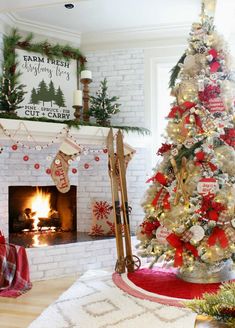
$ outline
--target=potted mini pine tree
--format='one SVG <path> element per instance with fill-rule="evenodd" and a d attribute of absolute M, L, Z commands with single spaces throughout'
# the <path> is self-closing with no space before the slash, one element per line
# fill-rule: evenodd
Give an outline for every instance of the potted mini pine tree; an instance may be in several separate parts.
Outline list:
<path fill-rule="evenodd" d="M 109 126 L 110 124 L 110 119 L 112 115 L 117 113 L 121 110 L 119 110 L 120 105 L 116 102 L 119 98 L 117 96 L 109 97 L 108 92 L 107 80 L 105 77 L 104 80 L 100 82 L 100 87 L 98 91 L 96 92 L 96 96 L 90 96 L 90 107 L 89 114 L 95 118 L 96 119 L 96 123 L 102 126 Z"/>

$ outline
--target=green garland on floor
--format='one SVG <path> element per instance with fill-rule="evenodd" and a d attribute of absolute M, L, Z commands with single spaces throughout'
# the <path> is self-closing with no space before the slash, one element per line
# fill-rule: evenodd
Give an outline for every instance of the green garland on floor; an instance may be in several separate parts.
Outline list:
<path fill-rule="evenodd" d="M 21 74 L 19 70 L 17 70 L 17 55 L 15 51 L 16 48 L 26 50 L 29 52 L 36 52 L 45 55 L 51 59 L 62 59 L 66 61 L 72 59 L 76 60 L 80 63 L 79 67 L 81 72 L 85 68 L 86 58 L 81 53 L 79 49 L 73 48 L 68 45 L 62 46 L 58 44 L 52 45 L 46 41 L 35 43 L 33 40 L 33 35 L 32 33 L 23 38 L 16 29 L 13 29 L 10 35 L 3 37 L 3 61 L 2 74 L 0 78 L 0 109 L 6 112 L 14 113 L 15 110 L 20 107 L 19 105 L 23 100 L 25 92 L 24 89 L 25 85 L 19 83 L 19 78 Z"/>
<path fill-rule="evenodd" d="M 195 312 L 199 314 L 206 315 L 214 318 L 214 319 L 227 324 L 228 327 L 235 327 L 235 283 L 234 282 L 230 283 L 226 283 L 222 285 L 217 293 L 205 293 L 202 299 L 197 299 L 190 301 L 185 302 L 185 305 L 191 309 Z"/>
<path fill-rule="evenodd" d="M 69 127 L 73 127 L 78 129 L 82 126 L 90 126 L 103 127 L 99 125 L 100 124 L 85 122 L 81 121 L 77 122 L 73 120 L 69 120 L 63 121 L 49 119 L 41 117 L 42 118 L 33 118 L 19 117 L 14 113 L 4 112 L 4 113 L 0 111 L 0 118 L 7 119 L 23 120 L 28 121 L 46 122 L 51 123 L 56 123 L 65 124 Z M 124 126 L 110 125 L 112 126 L 107 126 L 113 128 L 120 129 L 128 133 L 131 132 L 136 132 L 141 135 L 150 135 L 150 131 L 148 129 L 141 127 Z"/>

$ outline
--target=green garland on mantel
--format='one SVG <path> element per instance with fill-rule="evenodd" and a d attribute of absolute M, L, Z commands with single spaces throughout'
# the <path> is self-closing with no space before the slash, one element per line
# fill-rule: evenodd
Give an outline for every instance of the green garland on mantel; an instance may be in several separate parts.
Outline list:
<path fill-rule="evenodd" d="M 90 126 L 103 127 L 99 125 L 100 124 L 85 122 L 81 121 L 77 122 L 74 120 L 61 121 L 44 118 L 34 118 L 18 117 L 16 114 L 12 113 L 1 113 L 0 111 L 0 118 L 7 119 L 11 119 L 29 121 L 45 122 L 50 123 L 56 123 L 65 124 L 69 127 L 73 127 L 78 129 L 82 126 Z M 131 132 L 136 132 L 141 135 L 150 135 L 150 131 L 148 129 L 141 127 L 123 126 L 111 125 L 109 126 L 104 126 L 107 128 L 111 127 L 113 128 L 120 129 L 128 133 Z"/>
<path fill-rule="evenodd" d="M 1 79 L 0 84 L 0 109 L 9 112 L 14 112 L 18 108 L 24 97 L 25 92 L 24 89 L 24 85 L 19 83 L 19 78 L 21 73 L 17 68 L 17 56 L 15 49 L 19 48 L 31 52 L 36 52 L 47 56 L 51 59 L 63 59 L 66 61 L 73 59 L 79 61 L 79 70 L 81 71 L 85 68 L 86 58 L 81 53 L 79 49 L 72 47 L 68 45 L 62 46 L 58 44 L 52 45 L 46 40 L 41 42 L 33 43 L 33 34 L 31 33 L 25 37 L 22 37 L 16 29 L 13 29 L 10 35 L 5 35 L 3 39 L 3 62 Z"/>
<path fill-rule="evenodd" d="M 78 129 L 82 126 L 101 126 L 94 123 L 70 121 L 61 121 L 42 118 L 23 118 L 16 115 L 15 110 L 20 107 L 19 105 L 22 101 L 25 93 L 23 84 L 19 84 L 19 78 L 21 74 L 17 69 L 17 55 L 14 49 L 18 48 L 32 52 L 36 52 L 47 56 L 52 59 L 63 59 L 67 61 L 74 59 L 80 63 L 79 68 L 80 71 L 85 68 L 86 58 L 81 53 L 79 49 L 70 47 L 69 45 L 62 46 L 58 44 L 52 45 L 46 41 L 35 43 L 33 42 L 33 34 L 31 33 L 24 38 L 19 33 L 17 29 L 13 29 L 10 35 L 4 36 L 3 43 L 3 61 L 2 74 L 0 78 L 0 118 L 43 122 L 60 123 L 66 124 L 70 127 L 74 127 Z M 127 132 L 136 132 L 143 135 L 147 135 L 151 133 L 148 129 L 139 127 L 119 126 L 113 126 L 111 127 L 121 129 Z"/>

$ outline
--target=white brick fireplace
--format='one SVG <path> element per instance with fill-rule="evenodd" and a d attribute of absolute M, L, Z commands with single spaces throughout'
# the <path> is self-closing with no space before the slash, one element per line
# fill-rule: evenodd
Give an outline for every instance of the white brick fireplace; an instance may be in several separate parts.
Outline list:
<path fill-rule="evenodd" d="M 8 186 L 50 186 L 55 183 L 45 171 L 50 165 L 65 135 L 62 124 L 35 122 L 11 120 L 0 119 L 2 127 L 0 143 L 3 148 L 0 158 L 0 190 L 1 194 L 0 203 L 1 230 L 8 236 L 9 217 L 8 212 Z M 62 245 L 58 245 L 27 249 L 32 280 L 45 279 L 50 277 L 61 276 L 76 273 L 82 273 L 89 269 L 102 268 L 113 269 L 116 259 L 116 248 L 115 239 L 87 241 Z M 100 162 L 94 162 L 94 153 L 82 156 L 80 162 L 76 163 L 77 173 L 73 174 L 70 167 L 69 177 L 71 185 L 77 186 L 77 232 L 88 232 L 92 221 L 90 204 L 92 199 L 106 199 L 111 200 L 111 190 L 107 167 L 107 155 L 102 152 L 105 147 L 105 141 L 108 130 L 107 128 L 83 127 L 79 130 L 71 129 L 69 133 L 75 138 L 77 142 L 91 150 L 101 150 L 99 154 Z M 128 169 L 129 202 L 133 209 L 131 219 L 131 230 L 134 232 L 138 223 L 142 220 L 143 215 L 140 206 L 140 200 L 143 194 L 144 182 L 145 159 L 147 151 L 142 148 L 148 138 L 132 135 L 127 138 L 130 144 L 138 144 L 137 152 Z M 19 146 L 16 151 L 11 148 L 15 140 L 21 140 L 22 143 L 34 148 L 36 143 L 42 147 L 54 140 L 54 143 L 43 149 L 30 149 Z M 35 162 L 40 164 L 40 169 L 36 170 L 34 166 Z M 84 169 L 84 163 L 90 163 L 89 169 Z M 26 163 L 22 158 L 26 155 L 30 158 Z"/>

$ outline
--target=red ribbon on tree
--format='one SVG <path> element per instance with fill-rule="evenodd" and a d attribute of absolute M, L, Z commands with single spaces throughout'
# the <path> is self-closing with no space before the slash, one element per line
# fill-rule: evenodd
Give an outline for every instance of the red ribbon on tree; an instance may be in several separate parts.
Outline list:
<path fill-rule="evenodd" d="M 172 108 L 168 116 L 168 118 L 175 118 L 176 116 L 181 117 L 182 117 L 184 113 L 196 105 L 196 104 L 192 102 L 187 101 L 185 102 L 180 106 L 176 106 L 172 107 Z"/>
<path fill-rule="evenodd" d="M 193 115 L 194 117 L 195 122 L 196 126 L 198 126 L 201 134 L 202 133 L 204 132 L 204 131 L 202 127 L 202 123 L 200 118 L 199 115 L 198 115 L 194 113 L 191 113 L 185 117 L 185 124 L 189 124 L 191 123 L 190 120 L 190 116 Z"/>
<path fill-rule="evenodd" d="M 217 58 L 218 54 L 216 50 L 216 49 L 213 48 L 209 50 L 208 53 L 210 55 L 214 58 L 213 59 Z"/>
<path fill-rule="evenodd" d="M 222 204 L 219 202 L 213 201 L 214 195 L 212 195 L 210 194 L 203 197 L 202 203 L 201 207 L 199 211 L 200 212 L 208 219 L 210 220 L 217 221 L 219 217 L 220 212 L 226 209 L 226 207 Z"/>
<path fill-rule="evenodd" d="M 166 238 L 170 245 L 176 249 L 175 253 L 174 266 L 177 267 L 184 265 L 183 264 L 183 252 L 185 249 L 189 251 L 193 254 L 194 257 L 198 257 L 198 252 L 195 246 L 192 245 L 188 242 L 186 242 L 186 243 L 181 240 L 180 237 L 172 233 Z"/>
<path fill-rule="evenodd" d="M 222 248 L 227 248 L 229 243 L 227 237 L 224 230 L 216 226 L 213 230 L 211 235 L 209 236 L 208 241 L 208 245 L 210 246 L 214 246 L 218 240 Z"/>
<path fill-rule="evenodd" d="M 157 230 L 156 229 L 160 226 L 160 224 L 158 220 L 156 220 L 152 222 L 148 221 L 145 221 L 140 225 L 141 229 L 141 233 L 146 235 L 146 236 L 150 238 L 153 237 L 153 232 Z"/>
<path fill-rule="evenodd" d="M 213 62 L 209 64 L 210 68 L 210 72 L 213 73 L 217 72 L 220 67 L 220 63 L 217 61 L 213 61 Z"/>
<path fill-rule="evenodd" d="M 213 59 L 211 63 L 209 64 L 210 68 L 210 72 L 212 73 L 217 72 L 220 66 L 220 63 L 217 61 L 218 55 L 217 51 L 213 48 L 209 50 L 208 53 L 208 54 L 212 56 Z"/>
<path fill-rule="evenodd" d="M 224 135 L 220 135 L 220 138 L 229 145 L 234 148 L 235 148 L 235 129 L 233 128 L 225 128 L 224 131 L 225 129 L 225 133 Z"/>
<path fill-rule="evenodd" d="M 198 151 L 200 152 L 195 153 L 196 160 L 195 165 L 197 166 L 201 166 L 208 165 L 212 172 L 215 172 L 213 171 L 217 170 L 217 166 L 210 162 L 206 160 L 206 154 L 202 151 Z"/>
<path fill-rule="evenodd" d="M 151 204 L 157 208 L 163 206 L 164 209 L 170 209 L 170 205 L 169 200 L 170 195 L 168 191 L 163 187 L 157 192 L 157 194 Z"/>
<path fill-rule="evenodd" d="M 158 149 L 157 154 L 157 155 L 161 155 L 162 156 L 163 154 L 171 149 L 173 145 L 172 144 L 162 143 L 162 146 Z"/>
<path fill-rule="evenodd" d="M 204 102 L 208 102 L 211 99 L 217 98 L 221 91 L 220 88 L 220 86 L 210 85 L 206 85 L 204 91 L 199 91 L 199 93 L 198 93 L 200 101 Z"/>
<path fill-rule="evenodd" d="M 167 182 L 167 177 L 162 173 L 161 172 L 157 172 L 154 176 L 147 180 L 146 183 L 153 182 L 159 182 L 161 185 L 166 186 L 168 181 Z"/>

